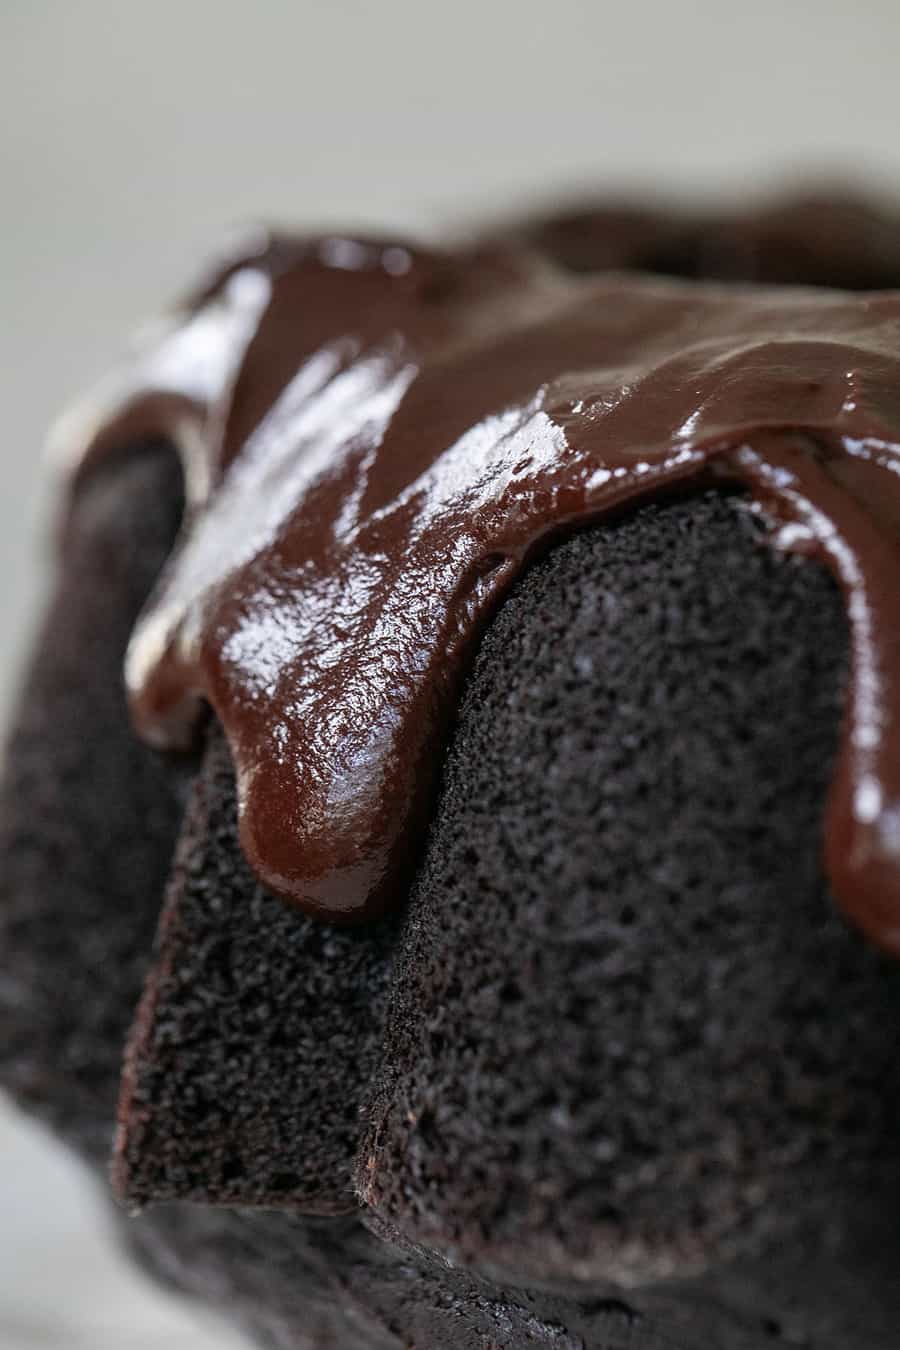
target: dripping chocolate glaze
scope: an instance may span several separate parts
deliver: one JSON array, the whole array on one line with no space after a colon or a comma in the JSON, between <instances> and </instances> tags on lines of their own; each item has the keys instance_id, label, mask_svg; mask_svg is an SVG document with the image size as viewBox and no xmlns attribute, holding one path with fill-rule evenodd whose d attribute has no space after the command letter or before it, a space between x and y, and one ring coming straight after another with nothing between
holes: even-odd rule
<instances>
[{"instance_id":1,"label":"dripping chocolate glaze","mask_svg":"<svg viewBox=\"0 0 900 1350\"><path fill-rule=\"evenodd\" d=\"M401 899L426 817L431 783L465 661L486 618L542 541L675 485L714 479L744 484L764 511L776 545L819 556L843 586L852 634L853 674L825 829L825 863L845 912L885 949L900 950L900 292L869 295L692 284L618 275L584 278L561 274L529 252L498 244L439 254L398 244L331 237L317 240L262 239L144 342L132 360L58 431L77 476L96 456L148 432L171 437L183 456L191 506L181 542L133 636L125 673L136 725L154 745L177 748L190 741L201 707L211 705L226 731L236 767L243 847L264 884L313 913L338 921L371 917Z\"/></svg>"}]
</instances>

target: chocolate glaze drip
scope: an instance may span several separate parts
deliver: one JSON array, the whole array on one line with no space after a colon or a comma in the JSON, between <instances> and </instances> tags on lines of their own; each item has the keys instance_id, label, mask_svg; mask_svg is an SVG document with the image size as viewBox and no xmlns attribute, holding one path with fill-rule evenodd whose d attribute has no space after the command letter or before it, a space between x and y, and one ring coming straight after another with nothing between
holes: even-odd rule
<instances>
[{"instance_id":1,"label":"chocolate glaze drip","mask_svg":"<svg viewBox=\"0 0 900 1350\"><path fill-rule=\"evenodd\" d=\"M799 285L819 285L850 290L885 289L900 286L900 230L895 207L820 189L735 212L661 209L627 201L584 202L525 222L515 221L503 233L520 238L576 273L615 269L644 271L682 277Z\"/></svg>"},{"instance_id":2,"label":"chocolate glaze drip","mask_svg":"<svg viewBox=\"0 0 900 1350\"><path fill-rule=\"evenodd\" d=\"M236 766L243 848L264 884L316 914L339 921L372 916L400 898L426 816L431 782L461 673L483 623L531 556L555 536L666 489L713 478L744 484L771 529L774 544L821 557L844 588L853 639L853 680L828 813L825 856L835 891L846 912L884 948L900 953L900 297L687 284L613 275L587 280L555 271L536 254L500 243L440 254L389 242L330 237L316 240L268 239L228 266L140 350L95 401L66 421L60 438L82 473L97 455L147 432L170 435L182 452L191 506L180 546L133 636L125 671L136 725L148 741L173 748L189 743L201 706L210 704L224 727Z\"/></svg>"}]
</instances>

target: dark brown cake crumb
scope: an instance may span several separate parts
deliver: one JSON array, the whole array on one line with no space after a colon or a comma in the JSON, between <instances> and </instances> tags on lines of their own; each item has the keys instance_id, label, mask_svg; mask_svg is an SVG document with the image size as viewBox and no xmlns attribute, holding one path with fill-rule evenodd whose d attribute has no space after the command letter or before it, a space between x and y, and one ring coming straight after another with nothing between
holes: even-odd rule
<instances>
[{"instance_id":1,"label":"dark brown cake crumb","mask_svg":"<svg viewBox=\"0 0 900 1350\"><path fill-rule=\"evenodd\" d=\"M375 1065L398 919L341 930L317 922L269 894L256 882L238 843L234 776L225 740L215 727L187 815L163 917L155 965L131 1041L122 1102L122 1126L115 1172L120 1193L132 1204L181 1198L225 1204L289 1207L312 1213L338 1213L356 1209L351 1173L358 1138L360 1105Z\"/></svg>"},{"instance_id":2,"label":"dark brown cake crumb","mask_svg":"<svg viewBox=\"0 0 900 1350\"><path fill-rule=\"evenodd\" d=\"M149 962L162 895L182 814L187 774L138 743L130 727L122 684L122 661L133 623L174 540L182 509L181 473L172 451L157 445L117 457L86 483L70 523L55 596L43 625L8 746L0 807L0 954L0 1079L12 1092L96 1161L106 1165L112 1136L123 1043Z\"/></svg>"},{"instance_id":3,"label":"dark brown cake crumb","mask_svg":"<svg viewBox=\"0 0 900 1350\"><path fill-rule=\"evenodd\" d=\"M821 813L842 705L847 656L841 600L823 570L776 555L763 544L740 500L714 495L650 508L565 543L535 568L501 611L482 646L462 710L394 978L394 996L358 1174L362 1197L407 1235L458 1260L548 1277L653 1279L785 1240L813 1190L839 1197L847 1179L873 1182L896 1153L900 1092L893 1066L900 1044L900 970L868 948L834 910L820 870Z\"/></svg>"}]
</instances>

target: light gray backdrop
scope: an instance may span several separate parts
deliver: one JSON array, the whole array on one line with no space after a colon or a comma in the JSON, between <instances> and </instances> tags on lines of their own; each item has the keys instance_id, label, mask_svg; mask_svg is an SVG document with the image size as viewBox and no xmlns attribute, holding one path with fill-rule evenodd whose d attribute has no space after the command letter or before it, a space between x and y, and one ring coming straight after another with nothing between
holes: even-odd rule
<instances>
[{"instance_id":1,"label":"light gray backdrop","mask_svg":"<svg viewBox=\"0 0 900 1350\"><path fill-rule=\"evenodd\" d=\"M0 0L0 260L2 413L0 511L0 711L4 712L45 574L37 562L47 503L41 477L41 442L47 422L69 396L101 370L133 323L159 304L228 225L254 218L433 229L440 221L591 184L639 187L676 194L754 191L759 185L803 173L849 174L890 187L900 186L900 4L895 0L632 0L628 4L586 0L456 0L446 7L423 0L257 0L243 5L214 0ZM90 1188L75 1166L9 1113L0 1116L0 1350L83 1345L102 1350L227 1346L220 1332L207 1339L184 1314L125 1274L104 1243Z\"/></svg>"}]
</instances>

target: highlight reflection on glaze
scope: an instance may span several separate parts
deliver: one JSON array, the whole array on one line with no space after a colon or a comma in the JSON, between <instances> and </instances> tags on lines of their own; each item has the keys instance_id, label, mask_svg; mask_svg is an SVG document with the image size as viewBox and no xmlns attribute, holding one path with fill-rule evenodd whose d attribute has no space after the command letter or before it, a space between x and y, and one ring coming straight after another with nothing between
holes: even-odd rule
<instances>
[{"instance_id":1,"label":"highlight reflection on glaze","mask_svg":"<svg viewBox=\"0 0 900 1350\"><path fill-rule=\"evenodd\" d=\"M844 910L883 946L900 954L900 439L900 293L868 296L677 283L619 276L576 280L523 250L494 244L447 254L364 240L277 240L231 267L134 364L68 447L83 465L123 441L154 430L177 441L194 491L184 537L132 638L126 674L136 725L153 744L173 747L189 742L200 706L210 703L226 731L237 768L243 848L264 883L313 912L334 919L369 917L403 897L459 676L484 622L529 557L550 536L680 482L721 478L745 484L773 521L775 543L821 556L845 590L853 642L853 680L826 828L826 861Z\"/></svg>"}]
</instances>

